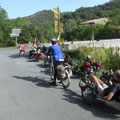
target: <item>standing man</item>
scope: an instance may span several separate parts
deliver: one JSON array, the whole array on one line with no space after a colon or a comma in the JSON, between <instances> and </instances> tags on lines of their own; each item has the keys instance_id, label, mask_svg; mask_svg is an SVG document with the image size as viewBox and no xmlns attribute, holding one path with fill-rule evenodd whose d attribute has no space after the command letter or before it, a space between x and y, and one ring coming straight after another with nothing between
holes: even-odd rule
<instances>
[{"instance_id":1,"label":"standing man","mask_svg":"<svg viewBox=\"0 0 120 120\"><path fill-rule=\"evenodd\" d=\"M62 47L56 44L57 42L58 41L54 38L51 40L52 44L52 45L49 50L48 55L52 55L53 57L54 71L55 71L54 74L54 81L51 83L54 85L56 85L57 69L57 66L61 64L62 64L62 63L64 60L61 48Z\"/></svg>"}]
</instances>

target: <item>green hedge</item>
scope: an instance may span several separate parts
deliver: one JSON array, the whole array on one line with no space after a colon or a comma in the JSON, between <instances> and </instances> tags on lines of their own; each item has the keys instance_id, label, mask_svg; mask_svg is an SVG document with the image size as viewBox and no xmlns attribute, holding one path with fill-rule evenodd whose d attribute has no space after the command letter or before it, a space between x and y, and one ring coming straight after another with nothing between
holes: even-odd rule
<instances>
[{"instance_id":1,"label":"green hedge","mask_svg":"<svg viewBox=\"0 0 120 120\"><path fill-rule=\"evenodd\" d=\"M85 56L89 55L91 56L93 61L98 61L102 63L102 68L107 70L110 69L117 70L115 69L120 69L120 58L118 50L118 48L114 48L110 47L111 48L97 47L88 47L85 46L81 47L77 49L74 50L66 51L65 54L69 54L72 58L72 59L76 59L74 60L80 62L85 59Z\"/></svg>"}]
</instances>

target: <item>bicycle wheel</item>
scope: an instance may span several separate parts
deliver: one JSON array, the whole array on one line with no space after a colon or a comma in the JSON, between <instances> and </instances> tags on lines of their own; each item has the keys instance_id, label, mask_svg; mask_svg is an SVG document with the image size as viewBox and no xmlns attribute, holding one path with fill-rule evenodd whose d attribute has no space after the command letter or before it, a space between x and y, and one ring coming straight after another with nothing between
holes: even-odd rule
<instances>
[{"instance_id":1,"label":"bicycle wheel","mask_svg":"<svg viewBox=\"0 0 120 120\"><path fill-rule=\"evenodd\" d=\"M24 53L25 54L22 50L19 54L19 57L22 57L20 58L24 57Z\"/></svg>"},{"instance_id":2,"label":"bicycle wheel","mask_svg":"<svg viewBox=\"0 0 120 120\"><path fill-rule=\"evenodd\" d=\"M54 77L54 67L51 63L49 66L49 72L51 80L53 81Z\"/></svg>"},{"instance_id":3,"label":"bicycle wheel","mask_svg":"<svg viewBox=\"0 0 120 120\"><path fill-rule=\"evenodd\" d=\"M90 87L86 85L85 87L84 85L84 89L81 89L81 91L82 97L86 104L91 105L93 104L96 99L96 95L94 93L93 89Z\"/></svg>"},{"instance_id":4,"label":"bicycle wheel","mask_svg":"<svg viewBox=\"0 0 120 120\"><path fill-rule=\"evenodd\" d=\"M65 71L66 77L62 79L62 84L64 89L65 87L65 89L69 87L70 83L70 76L68 72L69 71Z\"/></svg>"},{"instance_id":5,"label":"bicycle wheel","mask_svg":"<svg viewBox=\"0 0 120 120\"><path fill-rule=\"evenodd\" d=\"M45 55L43 61L45 66L47 63L47 56Z\"/></svg>"}]
</instances>

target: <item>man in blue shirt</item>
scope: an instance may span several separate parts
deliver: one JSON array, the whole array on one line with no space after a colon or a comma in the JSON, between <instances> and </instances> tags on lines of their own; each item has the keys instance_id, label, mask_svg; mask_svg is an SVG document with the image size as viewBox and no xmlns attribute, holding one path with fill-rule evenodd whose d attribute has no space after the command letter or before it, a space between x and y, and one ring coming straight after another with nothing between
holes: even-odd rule
<instances>
[{"instance_id":1,"label":"man in blue shirt","mask_svg":"<svg viewBox=\"0 0 120 120\"><path fill-rule=\"evenodd\" d=\"M54 74L54 81L51 83L54 85L56 85L57 69L57 66L61 64L62 64L62 63L64 60L61 48L62 47L56 44L57 42L58 41L54 38L55 39L52 39L51 43L52 41L52 45L49 50L48 55L52 55L53 57L54 71L55 71Z\"/></svg>"}]
</instances>

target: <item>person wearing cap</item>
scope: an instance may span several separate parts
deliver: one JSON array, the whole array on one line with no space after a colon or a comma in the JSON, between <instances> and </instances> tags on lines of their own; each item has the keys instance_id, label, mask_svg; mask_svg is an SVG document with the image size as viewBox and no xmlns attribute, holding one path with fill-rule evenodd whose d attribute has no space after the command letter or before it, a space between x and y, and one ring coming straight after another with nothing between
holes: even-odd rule
<instances>
[{"instance_id":1,"label":"person wearing cap","mask_svg":"<svg viewBox=\"0 0 120 120\"><path fill-rule=\"evenodd\" d=\"M62 64L62 61L64 61L63 55L62 51L61 46L57 45L57 41L54 37L51 41L52 43L52 45L49 50L48 55L48 56L52 55L53 57L54 71L55 69L54 76L54 81L51 83L54 85L56 85L57 69L57 66Z\"/></svg>"},{"instance_id":2,"label":"person wearing cap","mask_svg":"<svg viewBox=\"0 0 120 120\"><path fill-rule=\"evenodd\" d=\"M78 63L78 67L80 71L84 72L84 67L87 62L91 64L89 65L92 65L92 60L90 55L88 55L84 58L86 59L80 63Z\"/></svg>"},{"instance_id":3,"label":"person wearing cap","mask_svg":"<svg viewBox=\"0 0 120 120\"><path fill-rule=\"evenodd\" d=\"M115 70L117 71L113 74L114 78L113 76L112 82L110 82L110 86L107 85L94 75L91 75L91 76L90 80L94 83L97 88L98 96L99 94L101 98L107 101L109 101L113 99L116 99L119 95L120 97L120 70Z\"/></svg>"},{"instance_id":4,"label":"person wearing cap","mask_svg":"<svg viewBox=\"0 0 120 120\"><path fill-rule=\"evenodd\" d=\"M45 55L47 51L47 47L44 45L43 44L42 51Z\"/></svg>"},{"instance_id":5,"label":"person wearing cap","mask_svg":"<svg viewBox=\"0 0 120 120\"><path fill-rule=\"evenodd\" d=\"M34 52L37 52L37 45L34 44L34 49L33 47Z\"/></svg>"}]
</instances>

